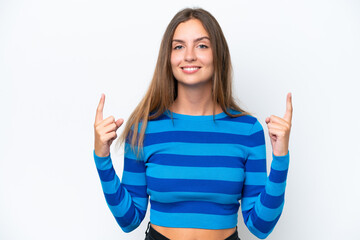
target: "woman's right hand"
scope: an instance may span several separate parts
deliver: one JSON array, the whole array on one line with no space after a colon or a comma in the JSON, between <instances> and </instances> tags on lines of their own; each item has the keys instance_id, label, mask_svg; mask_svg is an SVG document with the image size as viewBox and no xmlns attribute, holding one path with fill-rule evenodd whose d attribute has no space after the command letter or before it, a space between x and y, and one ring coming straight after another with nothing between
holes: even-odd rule
<instances>
[{"instance_id":1,"label":"woman's right hand","mask_svg":"<svg viewBox=\"0 0 360 240\"><path fill-rule=\"evenodd\" d=\"M107 117L109 118L103 119L103 111L105 99L105 95L102 93L99 104L97 108L94 126L95 134L95 145L94 143L95 154L100 157L107 157L110 153L110 146L117 137L116 130L123 124L124 120L122 119L114 120L116 119L112 116Z\"/></svg>"}]
</instances>

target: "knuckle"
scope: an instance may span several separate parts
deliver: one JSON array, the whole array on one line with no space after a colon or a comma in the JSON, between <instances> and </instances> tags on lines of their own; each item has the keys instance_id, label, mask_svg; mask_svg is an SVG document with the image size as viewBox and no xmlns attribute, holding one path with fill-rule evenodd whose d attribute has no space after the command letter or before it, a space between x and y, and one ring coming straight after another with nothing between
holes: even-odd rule
<instances>
[{"instance_id":1,"label":"knuckle","mask_svg":"<svg viewBox=\"0 0 360 240\"><path fill-rule=\"evenodd\" d=\"M96 131L99 132L101 131L101 126L100 125L96 125L95 128Z\"/></svg>"},{"instance_id":2,"label":"knuckle","mask_svg":"<svg viewBox=\"0 0 360 240\"><path fill-rule=\"evenodd\" d=\"M94 125L94 128L97 133L99 131L99 127L96 125Z\"/></svg>"},{"instance_id":3,"label":"knuckle","mask_svg":"<svg viewBox=\"0 0 360 240\"><path fill-rule=\"evenodd\" d=\"M110 132L109 136L111 139L115 139L114 138L116 134L115 132Z\"/></svg>"}]
</instances>

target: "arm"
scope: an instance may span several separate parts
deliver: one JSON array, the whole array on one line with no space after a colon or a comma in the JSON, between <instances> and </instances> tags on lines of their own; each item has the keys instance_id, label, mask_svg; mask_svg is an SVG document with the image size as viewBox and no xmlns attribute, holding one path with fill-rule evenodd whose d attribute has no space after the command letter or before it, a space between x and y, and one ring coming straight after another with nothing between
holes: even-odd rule
<instances>
[{"instance_id":1,"label":"arm","mask_svg":"<svg viewBox=\"0 0 360 240\"><path fill-rule=\"evenodd\" d=\"M141 222L145 216L148 200L144 161L138 160L133 153L127 142L125 144L124 165L124 169L121 183L113 167L110 152L110 145L117 137L116 130L123 124L124 120L122 119L115 120L113 116L103 119L103 109L106 95L102 94L96 113L94 126L95 134L95 144L93 155L100 179L105 198L108 205L117 222L124 232L129 232L135 229Z\"/></svg>"},{"instance_id":2,"label":"arm","mask_svg":"<svg viewBox=\"0 0 360 240\"><path fill-rule=\"evenodd\" d=\"M284 156L277 156L273 155L273 159L269 176L267 178L266 165L266 149L263 129L260 123L256 121L251 130L249 136L252 147L249 148L248 157L245 166L245 178L241 205L244 221L249 230L257 237L263 239L267 237L273 230L282 212L284 204L284 198L287 174L289 162L289 153Z\"/></svg>"},{"instance_id":3,"label":"arm","mask_svg":"<svg viewBox=\"0 0 360 240\"><path fill-rule=\"evenodd\" d=\"M144 161L138 160L137 161L127 142L125 143L124 166L122 180L121 182L115 171L112 164L111 156L103 157L97 156L94 150L94 158L107 204L119 225L124 232L130 232L139 226L145 215L148 202L148 196L146 190L147 189L145 171L145 166Z\"/></svg>"}]
</instances>

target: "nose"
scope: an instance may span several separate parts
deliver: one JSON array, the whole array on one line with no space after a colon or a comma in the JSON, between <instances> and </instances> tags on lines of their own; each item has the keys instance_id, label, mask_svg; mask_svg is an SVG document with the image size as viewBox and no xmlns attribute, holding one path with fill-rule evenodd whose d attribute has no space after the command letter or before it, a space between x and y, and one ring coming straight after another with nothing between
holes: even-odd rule
<instances>
[{"instance_id":1,"label":"nose","mask_svg":"<svg viewBox=\"0 0 360 240\"><path fill-rule=\"evenodd\" d=\"M193 48L191 47L190 47L186 49L185 56L185 61L189 62L196 61L196 54Z\"/></svg>"}]
</instances>

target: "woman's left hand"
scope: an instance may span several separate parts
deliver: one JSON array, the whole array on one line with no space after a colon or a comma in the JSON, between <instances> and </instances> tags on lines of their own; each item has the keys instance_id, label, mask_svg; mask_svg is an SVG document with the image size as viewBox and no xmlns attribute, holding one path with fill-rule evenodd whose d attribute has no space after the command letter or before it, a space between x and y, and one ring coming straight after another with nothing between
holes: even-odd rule
<instances>
[{"instance_id":1,"label":"woman's left hand","mask_svg":"<svg viewBox=\"0 0 360 240\"><path fill-rule=\"evenodd\" d=\"M283 118L278 117L273 115L265 119L267 125L271 142L274 156L282 156L287 155L288 151L289 140L291 125L293 108L292 107L292 96L290 92L287 95L286 112Z\"/></svg>"}]
</instances>

